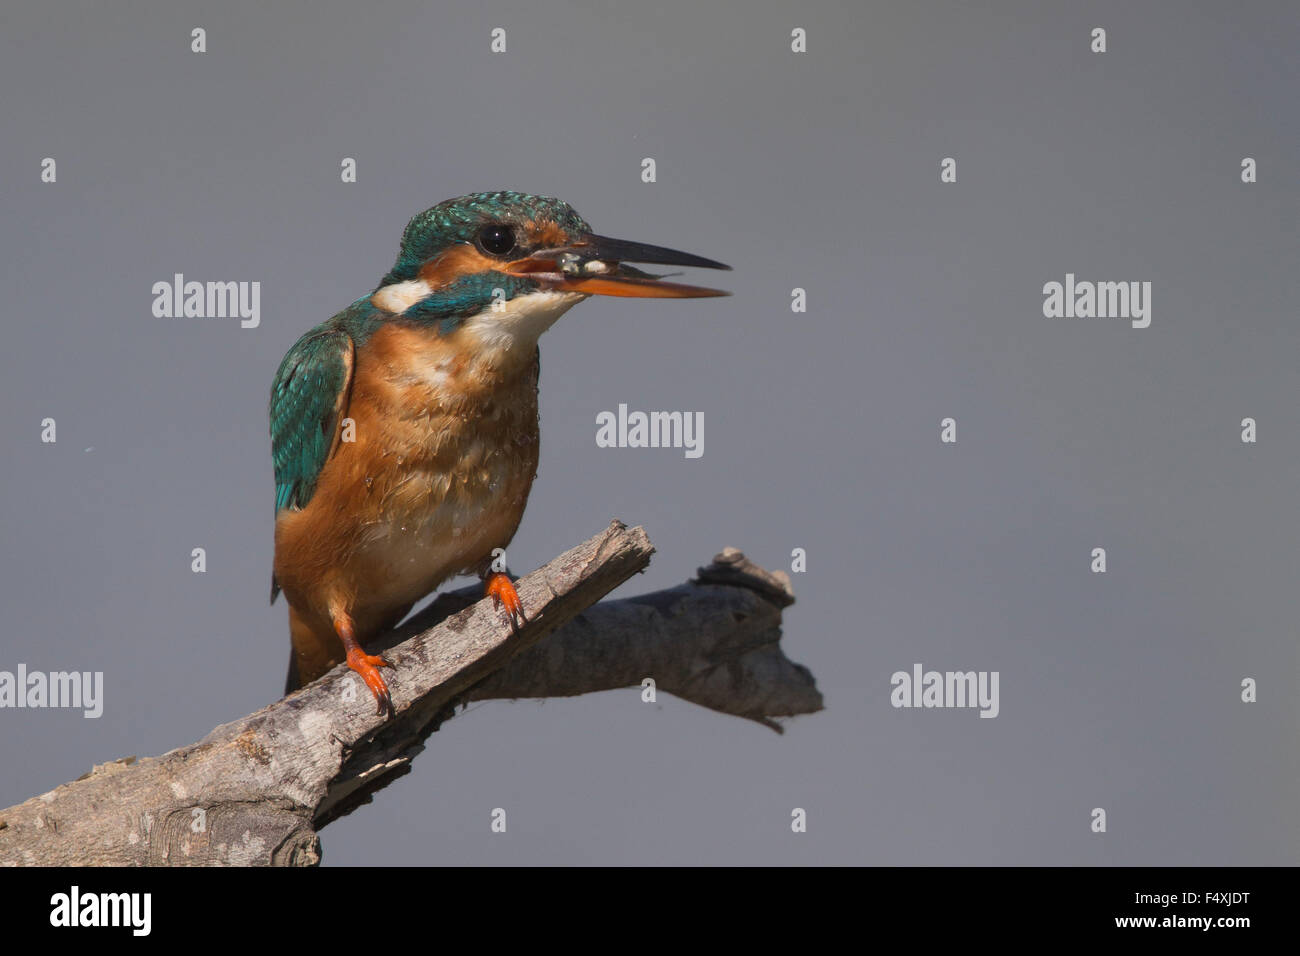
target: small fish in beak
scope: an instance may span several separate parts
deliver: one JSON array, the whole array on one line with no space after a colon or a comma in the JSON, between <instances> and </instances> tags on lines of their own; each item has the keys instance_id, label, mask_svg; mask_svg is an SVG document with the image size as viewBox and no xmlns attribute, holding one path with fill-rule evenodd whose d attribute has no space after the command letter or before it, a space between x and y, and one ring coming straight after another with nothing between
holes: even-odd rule
<instances>
[{"instance_id":1,"label":"small fish in beak","mask_svg":"<svg viewBox=\"0 0 1300 956\"><path fill-rule=\"evenodd\" d=\"M536 279L556 290L623 297L680 298L724 296L731 294L723 290L664 281L662 277L625 265L629 261L644 263L730 270L730 265L673 249L590 234L567 246L539 251L528 257L508 264L506 271Z\"/></svg>"}]
</instances>

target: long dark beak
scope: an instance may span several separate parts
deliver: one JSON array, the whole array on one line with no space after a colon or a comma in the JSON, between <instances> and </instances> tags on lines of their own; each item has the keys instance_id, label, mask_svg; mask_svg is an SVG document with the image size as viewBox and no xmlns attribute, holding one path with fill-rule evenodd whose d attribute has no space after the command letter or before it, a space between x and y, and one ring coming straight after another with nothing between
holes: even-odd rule
<instances>
[{"instance_id":1,"label":"long dark beak","mask_svg":"<svg viewBox=\"0 0 1300 956\"><path fill-rule=\"evenodd\" d=\"M589 234L564 247L539 251L528 257L508 264L505 270L517 274L526 274L554 289L592 294L629 297L687 298L730 295L727 291L666 281L659 277L628 266L626 262L729 270L730 266L710 259L663 247Z\"/></svg>"}]
</instances>

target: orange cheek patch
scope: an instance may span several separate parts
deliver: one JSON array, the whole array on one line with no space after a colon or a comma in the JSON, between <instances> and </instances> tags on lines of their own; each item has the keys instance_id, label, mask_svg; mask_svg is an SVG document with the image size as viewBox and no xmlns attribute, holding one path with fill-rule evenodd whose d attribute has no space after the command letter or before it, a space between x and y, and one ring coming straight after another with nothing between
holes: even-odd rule
<instances>
[{"instance_id":1,"label":"orange cheek patch","mask_svg":"<svg viewBox=\"0 0 1300 956\"><path fill-rule=\"evenodd\" d=\"M455 246L423 265L418 276L434 289L442 288L463 276L491 270L499 270L502 263L485 255L470 244Z\"/></svg>"},{"instance_id":2,"label":"orange cheek patch","mask_svg":"<svg viewBox=\"0 0 1300 956\"><path fill-rule=\"evenodd\" d=\"M569 244L569 237L561 227L552 221L528 221L523 224L528 243L537 248L555 248Z\"/></svg>"},{"instance_id":3,"label":"orange cheek patch","mask_svg":"<svg viewBox=\"0 0 1300 956\"><path fill-rule=\"evenodd\" d=\"M433 289L443 288L463 276L488 271L509 271L517 274L532 271L549 271L554 267L547 261L531 263L527 258L508 263L486 255L470 244L455 245L421 267L417 276ZM560 226L550 221L527 221L521 224L520 245L541 249L561 247L570 244L570 238Z\"/></svg>"}]
</instances>

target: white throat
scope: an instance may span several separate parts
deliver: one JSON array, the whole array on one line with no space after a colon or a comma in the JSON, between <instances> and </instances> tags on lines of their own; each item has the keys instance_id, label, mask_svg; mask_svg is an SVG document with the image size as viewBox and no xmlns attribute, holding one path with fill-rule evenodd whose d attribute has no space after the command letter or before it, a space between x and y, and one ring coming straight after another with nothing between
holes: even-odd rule
<instances>
[{"instance_id":1,"label":"white throat","mask_svg":"<svg viewBox=\"0 0 1300 956\"><path fill-rule=\"evenodd\" d=\"M515 346L533 347L542 334L570 308L588 297L585 293L540 290L497 302L465 321L463 329L485 347L508 348Z\"/></svg>"}]
</instances>

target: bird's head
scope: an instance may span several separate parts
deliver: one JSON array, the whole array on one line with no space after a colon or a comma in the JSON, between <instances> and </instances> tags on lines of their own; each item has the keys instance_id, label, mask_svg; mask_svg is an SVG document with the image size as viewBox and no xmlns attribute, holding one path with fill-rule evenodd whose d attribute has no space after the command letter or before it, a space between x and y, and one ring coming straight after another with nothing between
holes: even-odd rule
<instances>
[{"instance_id":1,"label":"bird's head","mask_svg":"<svg viewBox=\"0 0 1300 956\"><path fill-rule=\"evenodd\" d=\"M724 291L669 282L626 264L635 263L727 269L725 264L670 249L596 235L569 205L559 200L514 192L500 191L472 194L441 203L413 217L405 229L397 261L370 299L377 308L413 321L430 323L445 332L464 326L509 343L533 341L567 309L590 295L675 298L727 295Z\"/></svg>"}]
</instances>

